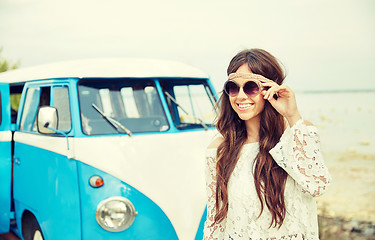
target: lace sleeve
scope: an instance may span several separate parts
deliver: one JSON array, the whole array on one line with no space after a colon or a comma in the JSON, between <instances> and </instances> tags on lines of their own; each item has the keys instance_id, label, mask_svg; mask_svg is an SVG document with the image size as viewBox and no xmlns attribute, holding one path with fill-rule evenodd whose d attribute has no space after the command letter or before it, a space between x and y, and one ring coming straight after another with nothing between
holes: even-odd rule
<instances>
[{"instance_id":1,"label":"lace sleeve","mask_svg":"<svg viewBox=\"0 0 375 240\"><path fill-rule=\"evenodd\" d=\"M221 239L220 235L224 230L221 224L213 224L216 211L215 203L216 187L216 149L207 149L206 152L205 176L206 181L207 201L207 217L204 226L204 235L203 239L208 240Z\"/></svg>"},{"instance_id":2,"label":"lace sleeve","mask_svg":"<svg viewBox=\"0 0 375 240\"><path fill-rule=\"evenodd\" d=\"M274 148L270 150L270 153L279 166L283 168L296 182L301 188L301 192L308 193L314 197L321 195L326 189L331 180L331 177L326 166L325 166L322 154L320 150L320 142L318 133L318 129L314 126L307 126L302 119L294 125L286 130L280 139L279 143Z\"/></svg>"}]
</instances>

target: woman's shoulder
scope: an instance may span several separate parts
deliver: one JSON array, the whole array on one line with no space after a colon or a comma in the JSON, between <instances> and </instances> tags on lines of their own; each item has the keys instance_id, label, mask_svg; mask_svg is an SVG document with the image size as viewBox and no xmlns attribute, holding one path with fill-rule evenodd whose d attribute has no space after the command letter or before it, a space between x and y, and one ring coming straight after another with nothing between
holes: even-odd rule
<instances>
[{"instance_id":1,"label":"woman's shoulder","mask_svg":"<svg viewBox=\"0 0 375 240\"><path fill-rule=\"evenodd\" d=\"M225 139L221 136L216 137L208 146L207 149L217 149L224 140Z\"/></svg>"},{"instance_id":2,"label":"woman's shoulder","mask_svg":"<svg viewBox=\"0 0 375 240\"><path fill-rule=\"evenodd\" d=\"M217 158L217 149L219 146L224 140L225 139L221 136L218 136L209 144L206 150L206 158L209 169L215 169Z\"/></svg>"}]
</instances>

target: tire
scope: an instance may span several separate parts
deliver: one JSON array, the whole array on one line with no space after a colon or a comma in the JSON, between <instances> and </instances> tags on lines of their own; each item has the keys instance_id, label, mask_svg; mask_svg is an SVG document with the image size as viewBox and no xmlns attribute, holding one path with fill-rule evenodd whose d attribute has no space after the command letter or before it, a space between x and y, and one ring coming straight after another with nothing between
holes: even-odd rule
<instances>
[{"instance_id":1,"label":"tire","mask_svg":"<svg viewBox=\"0 0 375 240\"><path fill-rule=\"evenodd\" d=\"M25 214L22 219L22 235L24 239L25 240L44 240L44 237L41 229L35 217L30 213L26 214Z\"/></svg>"}]
</instances>

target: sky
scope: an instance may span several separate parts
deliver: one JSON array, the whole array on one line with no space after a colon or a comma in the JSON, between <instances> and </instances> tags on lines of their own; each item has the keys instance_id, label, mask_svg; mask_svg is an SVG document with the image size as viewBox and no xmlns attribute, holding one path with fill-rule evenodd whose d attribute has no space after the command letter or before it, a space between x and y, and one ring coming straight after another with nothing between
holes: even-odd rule
<instances>
[{"instance_id":1,"label":"sky","mask_svg":"<svg viewBox=\"0 0 375 240\"><path fill-rule=\"evenodd\" d=\"M261 48L270 52L283 64L287 75L285 83L297 91L375 89L375 5L375 0L191 0L187 1L173 0L63 0L0 0L0 45L3 49L2 56L14 62L20 60L22 67L68 60L87 58L114 57L149 58L180 61L201 69L209 75L216 89L220 91L226 78L226 69L230 60L237 52L247 48Z\"/></svg>"}]
</instances>

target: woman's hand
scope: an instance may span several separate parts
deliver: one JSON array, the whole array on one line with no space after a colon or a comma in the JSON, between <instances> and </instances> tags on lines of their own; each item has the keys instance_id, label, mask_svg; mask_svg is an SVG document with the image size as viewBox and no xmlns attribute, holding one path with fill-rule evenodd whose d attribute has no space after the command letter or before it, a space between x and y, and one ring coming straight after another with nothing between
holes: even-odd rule
<instances>
[{"instance_id":1,"label":"woman's hand","mask_svg":"<svg viewBox=\"0 0 375 240\"><path fill-rule=\"evenodd\" d=\"M293 126L301 117L301 116L298 110L295 95L291 88L285 85L278 85L276 82L270 80L262 83L263 87L269 87L269 90L263 90L262 93L264 95L264 99L268 100L273 107L282 115L286 118L290 126ZM276 100L273 96L276 94L278 97Z\"/></svg>"}]
</instances>

